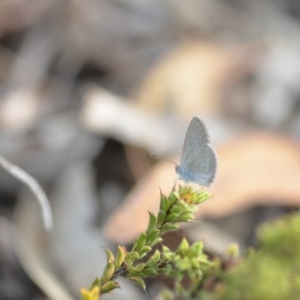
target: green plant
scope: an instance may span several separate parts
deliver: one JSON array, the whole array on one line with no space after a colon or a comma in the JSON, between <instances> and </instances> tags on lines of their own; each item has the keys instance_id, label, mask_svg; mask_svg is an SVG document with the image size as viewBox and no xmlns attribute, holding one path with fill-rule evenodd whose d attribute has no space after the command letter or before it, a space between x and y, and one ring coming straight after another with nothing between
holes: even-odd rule
<instances>
[{"instance_id":1,"label":"green plant","mask_svg":"<svg viewBox=\"0 0 300 300\"><path fill-rule=\"evenodd\" d=\"M218 286L213 292L209 292L202 290L199 294L199 299L220 300L237 300L241 299L246 300L291 300L300 299L300 212L287 216L274 222L264 224L258 231L258 236L260 244L258 251L251 250L245 259L240 262L237 266L229 270L224 270L219 273L219 281Z\"/></svg>"},{"instance_id":2,"label":"green plant","mask_svg":"<svg viewBox=\"0 0 300 300\"><path fill-rule=\"evenodd\" d=\"M169 231L178 229L179 223L186 222L190 222L193 218L198 205L210 198L210 194L204 191L194 191L188 186L184 187L180 186L176 189L174 188L168 197L161 194L160 207L157 217L149 211L149 222L147 230L139 235L133 245L131 251L127 252L124 247L119 246L115 257L111 251L106 250L107 256L107 265L100 279L96 278L88 290L82 289L81 294L83 300L93 300L98 299L102 295L110 292L119 287L117 280L120 277L126 278L140 286L143 290L147 289L143 280L148 277L154 277L159 275L163 275L171 277L175 279L177 292L183 291L180 282L185 275L192 278L190 287L190 291L196 290L206 270L213 265L208 259L203 250L203 243L199 242L191 245L184 238L175 253L165 246L162 247L162 251L156 250L151 255L150 253L154 246L163 241L162 235Z\"/></svg>"},{"instance_id":3,"label":"green plant","mask_svg":"<svg viewBox=\"0 0 300 300\"><path fill-rule=\"evenodd\" d=\"M177 229L180 222L190 222L193 218L198 205L210 198L209 193L202 191L194 191L189 187L180 187L174 189L168 197L161 195L160 211L156 217L153 213L149 213L149 222L147 230L140 235L128 253L124 247L118 246L116 257L107 249L107 265L100 279L96 279L88 290L82 289L82 300L97 300L104 294L110 292L119 287L117 280L120 276L126 278L138 284L142 289L146 289L144 278L162 275L172 277L176 283L173 291L168 290L162 291L160 299L165 300L281 300L293 300L300 299L300 212L296 213L274 222L265 224L259 229L258 234L260 245L258 250L251 249L245 259L238 258L238 246L233 244L228 247L228 260L222 262L217 258L209 260L203 251L203 242L198 242L191 245L184 238L175 252L164 246L160 250L151 251L153 247L163 241L162 236L165 232ZM182 277L189 278L189 284L182 286Z\"/></svg>"}]
</instances>

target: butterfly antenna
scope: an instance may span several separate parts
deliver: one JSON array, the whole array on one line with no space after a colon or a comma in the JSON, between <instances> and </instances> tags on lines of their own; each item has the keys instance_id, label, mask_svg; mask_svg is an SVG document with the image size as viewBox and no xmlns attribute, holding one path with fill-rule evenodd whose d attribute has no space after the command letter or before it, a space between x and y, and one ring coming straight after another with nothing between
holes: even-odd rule
<instances>
[{"instance_id":1,"label":"butterfly antenna","mask_svg":"<svg viewBox=\"0 0 300 300\"><path fill-rule=\"evenodd\" d=\"M169 162L177 166L178 164L172 161L165 159L163 159L153 154L151 154L151 157L161 160Z\"/></svg>"}]
</instances>

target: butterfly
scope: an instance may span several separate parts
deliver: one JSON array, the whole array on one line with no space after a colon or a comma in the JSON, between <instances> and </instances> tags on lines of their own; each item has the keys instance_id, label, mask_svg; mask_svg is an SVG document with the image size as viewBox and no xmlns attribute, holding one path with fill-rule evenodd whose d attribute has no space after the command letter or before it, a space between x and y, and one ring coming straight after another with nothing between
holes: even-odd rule
<instances>
[{"instance_id":1,"label":"butterfly","mask_svg":"<svg viewBox=\"0 0 300 300\"><path fill-rule=\"evenodd\" d=\"M194 117L190 123L185 138L181 156L180 165L177 165L175 169L181 180L188 182L192 182L204 186L209 186L213 181L215 176L217 164L217 157L215 152L209 142L209 137L204 123L198 118Z\"/></svg>"}]
</instances>

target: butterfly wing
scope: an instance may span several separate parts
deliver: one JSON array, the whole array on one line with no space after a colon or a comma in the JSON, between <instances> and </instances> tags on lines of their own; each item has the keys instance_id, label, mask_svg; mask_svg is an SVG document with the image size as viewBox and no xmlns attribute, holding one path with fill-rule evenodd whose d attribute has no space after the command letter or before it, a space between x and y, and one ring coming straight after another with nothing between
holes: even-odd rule
<instances>
[{"instance_id":1,"label":"butterfly wing","mask_svg":"<svg viewBox=\"0 0 300 300\"><path fill-rule=\"evenodd\" d=\"M194 151L200 147L201 145L205 145L209 143L209 139L208 134L206 128L204 124L199 118L195 117L194 117L191 122L189 126L186 134L182 151L180 165L185 165L188 160L190 160L190 157Z\"/></svg>"},{"instance_id":2,"label":"butterfly wing","mask_svg":"<svg viewBox=\"0 0 300 300\"><path fill-rule=\"evenodd\" d=\"M180 165L181 171L181 178L187 182L193 182L197 183L201 185L209 186L212 182L215 176L217 161L215 153L213 149L210 145L205 145L207 146L200 150L198 149L195 153L193 152L189 159L187 159L184 165Z\"/></svg>"},{"instance_id":3,"label":"butterfly wing","mask_svg":"<svg viewBox=\"0 0 300 300\"><path fill-rule=\"evenodd\" d=\"M181 160L180 165L177 169L177 172L182 179L187 182L194 182L199 184L208 186L213 180L216 172L217 160L215 152L209 143L209 139L206 128L203 122L198 118L194 117L191 122L189 126L187 131L181 156Z\"/></svg>"}]
</instances>

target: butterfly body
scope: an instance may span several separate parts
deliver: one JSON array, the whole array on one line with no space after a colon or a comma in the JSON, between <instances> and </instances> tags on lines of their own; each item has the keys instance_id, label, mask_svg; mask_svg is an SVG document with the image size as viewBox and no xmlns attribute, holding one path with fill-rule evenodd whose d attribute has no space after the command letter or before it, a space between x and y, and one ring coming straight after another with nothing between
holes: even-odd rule
<instances>
[{"instance_id":1,"label":"butterfly body","mask_svg":"<svg viewBox=\"0 0 300 300\"><path fill-rule=\"evenodd\" d=\"M189 126L186 134L181 156L180 165L176 166L176 171L180 178L181 179L186 182L193 182L201 185L208 186L211 184L214 179L216 171L217 162L217 158L214 150L210 144L209 139L206 128L203 122L198 118L194 117L191 122Z\"/></svg>"}]
</instances>

